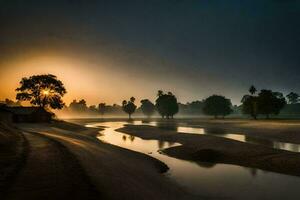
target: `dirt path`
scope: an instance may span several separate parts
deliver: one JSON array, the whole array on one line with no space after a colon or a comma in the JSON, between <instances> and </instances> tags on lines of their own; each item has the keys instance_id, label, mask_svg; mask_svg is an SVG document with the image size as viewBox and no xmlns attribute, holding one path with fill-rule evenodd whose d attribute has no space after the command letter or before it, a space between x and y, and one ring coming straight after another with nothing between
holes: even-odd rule
<instances>
[{"instance_id":1,"label":"dirt path","mask_svg":"<svg viewBox=\"0 0 300 200\"><path fill-rule=\"evenodd\" d=\"M8 193L7 199L82 199L99 199L99 193L95 190L78 161L64 146L52 139L36 134L25 132L24 134L29 143L29 153L25 165Z\"/></svg>"},{"instance_id":2,"label":"dirt path","mask_svg":"<svg viewBox=\"0 0 300 200\"><path fill-rule=\"evenodd\" d=\"M61 126L59 128L55 125L52 126L39 124L21 124L23 130L36 132L54 140L65 146L77 158L89 177L101 194L102 199L143 200L150 200L155 199L159 200L176 199L194 199L195 197L189 194L182 188L159 172L165 171L166 165L160 161L147 155L125 149L101 142L95 137L95 133L99 134L97 129L80 130L72 129Z\"/></svg>"},{"instance_id":3,"label":"dirt path","mask_svg":"<svg viewBox=\"0 0 300 200\"><path fill-rule=\"evenodd\" d=\"M24 166L27 157L28 151L28 143L23 134L10 124L4 122L0 122L0 179L0 199L4 199L7 194L8 190L14 182L14 180L18 177L20 169Z\"/></svg>"}]
</instances>

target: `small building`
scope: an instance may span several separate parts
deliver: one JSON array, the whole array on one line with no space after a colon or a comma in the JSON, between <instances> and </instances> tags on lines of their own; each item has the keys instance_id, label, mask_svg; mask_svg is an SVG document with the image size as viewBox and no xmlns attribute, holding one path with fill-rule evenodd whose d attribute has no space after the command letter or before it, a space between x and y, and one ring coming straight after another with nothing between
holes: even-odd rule
<instances>
[{"instance_id":1,"label":"small building","mask_svg":"<svg viewBox=\"0 0 300 200\"><path fill-rule=\"evenodd\" d=\"M52 118L53 114L53 113L46 111L44 108L40 107L20 107L22 106L14 107L2 106L4 105L0 106L0 117L5 120L17 123L37 123L50 122Z\"/></svg>"}]
</instances>

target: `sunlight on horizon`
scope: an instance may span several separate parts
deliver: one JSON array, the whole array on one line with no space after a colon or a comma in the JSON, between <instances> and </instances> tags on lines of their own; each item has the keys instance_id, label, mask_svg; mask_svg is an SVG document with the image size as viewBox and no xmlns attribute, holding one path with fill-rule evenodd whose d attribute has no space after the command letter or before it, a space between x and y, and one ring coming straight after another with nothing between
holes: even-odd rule
<instances>
[{"instance_id":1,"label":"sunlight on horizon","mask_svg":"<svg viewBox=\"0 0 300 200\"><path fill-rule=\"evenodd\" d=\"M1 73L0 76L0 100L9 99L15 100L16 90L22 78L40 74L52 74L58 77L64 84L67 90L67 94L63 98L67 105L75 99L85 99L89 105L97 105L102 102L109 104L121 104L122 101L133 96L137 99L137 104L140 105L140 100L146 98L155 101L157 90L161 89L174 92L180 101L197 100L190 95L187 94L191 92L183 85L178 82L175 86L170 79L161 81L157 80L153 82L153 77L146 73L141 74L125 70L126 66L124 63L124 69L116 70L114 64L107 61L96 60L79 56L67 54L64 56L53 53L45 54L39 54L35 52L9 59L7 58L0 62ZM28 105L25 101L23 105ZM180 87L176 86L180 84Z\"/></svg>"},{"instance_id":2,"label":"sunlight on horizon","mask_svg":"<svg viewBox=\"0 0 300 200\"><path fill-rule=\"evenodd\" d=\"M101 102L105 102L109 104L115 104L113 103L121 104L122 99L128 96L124 90L120 90L117 85L113 85L118 81L121 82L124 86L132 84L130 82L123 78L124 74L120 73L120 74L115 73L111 70L109 65L103 64L84 62L76 58L57 56L28 56L28 58L16 59L17 60L5 63L5 67L1 69L0 80L0 100L7 98L15 100L16 91L14 90L18 87L19 83L23 77L27 77L38 74L52 74L57 76L64 84L67 90L67 94L63 98L67 105L75 99L86 99L89 105L93 104L97 104Z\"/></svg>"}]
</instances>

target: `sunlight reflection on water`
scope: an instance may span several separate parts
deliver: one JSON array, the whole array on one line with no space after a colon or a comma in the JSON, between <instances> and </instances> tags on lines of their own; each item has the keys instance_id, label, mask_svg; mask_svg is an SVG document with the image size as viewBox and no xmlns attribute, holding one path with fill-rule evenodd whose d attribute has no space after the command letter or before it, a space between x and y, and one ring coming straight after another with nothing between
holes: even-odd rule
<instances>
[{"instance_id":1,"label":"sunlight reflection on water","mask_svg":"<svg viewBox=\"0 0 300 200\"><path fill-rule=\"evenodd\" d=\"M132 124L137 125L146 125L155 126L159 128L171 130L175 130L180 133L199 134L208 134L216 136L244 142L262 145L278 149L290 151L295 152L300 152L300 146L299 144L283 142L268 139L264 138L253 137L246 135L242 133L227 133L225 130L221 129L210 129L200 128L181 126L179 123L178 125L173 123L168 124L168 123L164 124L162 123L160 124L156 122L150 122L136 121Z\"/></svg>"},{"instance_id":2,"label":"sunlight reflection on water","mask_svg":"<svg viewBox=\"0 0 300 200\"><path fill-rule=\"evenodd\" d=\"M175 143L171 143L163 141L153 140L146 140L126 134L114 131L124 126L127 122L106 122L104 123L99 123L89 124L88 127L106 126L105 130L98 136L99 139L108 143L139 152L147 154L162 161L168 165L170 169L166 175L189 191L197 195L215 198L257 199L291 199L300 194L298 187L300 184L300 180L298 177L288 176L256 169L237 166L224 164L204 163L199 163L173 158L160 153L158 149L162 149L176 146L181 144ZM134 124L139 125L144 124L140 122L134 122ZM243 139L242 137L235 139Z\"/></svg>"}]
</instances>

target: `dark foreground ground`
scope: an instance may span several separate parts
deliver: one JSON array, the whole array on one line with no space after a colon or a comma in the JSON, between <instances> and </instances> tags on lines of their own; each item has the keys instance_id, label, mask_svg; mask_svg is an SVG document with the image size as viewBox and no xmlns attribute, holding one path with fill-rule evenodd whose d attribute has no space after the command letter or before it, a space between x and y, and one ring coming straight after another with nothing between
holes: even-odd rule
<instances>
[{"instance_id":1,"label":"dark foreground ground","mask_svg":"<svg viewBox=\"0 0 300 200\"><path fill-rule=\"evenodd\" d=\"M193 199L192 195L188 194L181 188L160 173L167 171L168 167L165 164L149 156L124 149L101 142L95 137L99 131L95 129L88 129L81 126L62 122L57 122L50 124L20 124L17 129L10 125L1 124L1 142L5 144L5 157L0 157L2 162L0 166L1 174L1 188L0 199ZM8 137L7 142L2 139Z\"/></svg>"},{"instance_id":2,"label":"dark foreground ground","mask_svg":"<svg viewBox=\"0 0 300 200\"><path fill-rule=\"evenodd\" d=\"M300 154L283 150L279 150L263 146L262 145L250 144L210 135L202 135L178 133L175 131L165 130L149 126L141 126L129 125L123 128L117 130L123 132L146 139L154 139L180 143L183 145L181 146L169 148L164 150L165 153L171 156L182 159L203 162L222 163L239 165L247 167L257 168L269 171L277 172L285 174L300 176Z\"/></svg>"},{"instance_id":3,"label":"dark foreground ground","mask_svg":"<svg viewBox=\"0 0 300 200\"><path fill-rule=\"evenodd\" d=\"M99 141L96 137L99 129L86 128L82 126L65 122L54 122L50 124L18 124L18 126L0 122L0 146L1 150L0 171L0 199L117 199L200 199L187 192L162 174L169 168L163 163L149 156L124 149ZM156 127L130 125L118 130L146 139L155 139L178 142L184 145L164 150L166 153L172 156L188 160L227 163L256 168L293 175L300 176L300 154L270 148L259 145L249 144L208 135L198 135L179 133L173 131L160 129ZM224 120L181 119L170 121L159 121L163 123L183 123L187 126L200 127L237 133L241 133L263 138L273 138L286 142L300 143L300 121L272 121ZM73 122L84 124L82 120L73 120ZM97 120L94 121L111 121L112 119ZM124 121L124 119L113 119L117 121Z\"/></svg>"}]
</instances>

